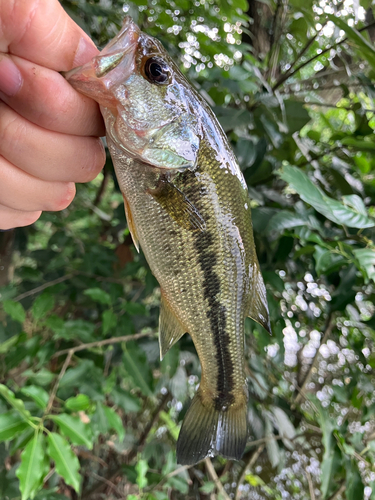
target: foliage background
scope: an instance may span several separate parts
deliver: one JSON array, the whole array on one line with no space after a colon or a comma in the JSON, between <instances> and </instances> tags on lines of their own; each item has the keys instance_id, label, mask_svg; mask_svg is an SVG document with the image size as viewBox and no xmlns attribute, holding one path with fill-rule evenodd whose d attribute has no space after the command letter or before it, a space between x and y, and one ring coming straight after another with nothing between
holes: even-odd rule
<instances>
[{"instance_id":1,"label":"foliage background","mask_svg":"<svg viewBox=\"0 0 375 500\"><path fill-rule=\"evenodd\" d=\"M246 320L246 347L251 435L243 459L238 462L215 458L188 469L175 464L175 448L180 424L200 377L199 363L191 339L186 335L160 363L158 355L157 327L160 292L142 253L136 254L125 221L122 203L109 157L103 173L89 185L80 185L73 205L59 214L45 213L33 227L0 234L0 499L49 500L119 498L155 500L208 498L321 500L375 498L375 400L374 395L375 289L374 197L375 187L374 19L370 0L253 0L138 0L124 4L116 0L63 0L64 9L102 46L116 33L126 11L147 32L161 39L188 77L213 107L231 141L249 186L257 250L267 288L273 331L272 337L250 320Z\"/></svg>"}]
</instances>

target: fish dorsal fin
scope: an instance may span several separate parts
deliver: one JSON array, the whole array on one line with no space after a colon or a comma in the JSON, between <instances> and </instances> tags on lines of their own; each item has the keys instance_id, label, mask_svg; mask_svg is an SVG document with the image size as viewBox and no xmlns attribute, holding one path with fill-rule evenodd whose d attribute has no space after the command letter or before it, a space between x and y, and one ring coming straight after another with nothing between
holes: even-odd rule
<instances>
[{"instance_id":1,"label":"fish dorsal fin","mask_svg":"<svg viewBox=\"0 0 375 500\"><path fill-rule=\"evenodd\" d=\"M123 195L124 202L125 212L126 217L128 226L134 245L138 252L139 252L139 241L132 214L129 204L125 196Z\"/></svg>"},{"instance_id":2,"label":"fish dorsal fin","mask_svg":"<svg viewBox=\"0 0 375 500\"><path fill-rule=\"evenodd\" d=\"M159 321L159 333L160 355L161 360L168 351L186 332L186 330L180 322L171 308L165 296L161 290L161 301Z\"/></svg>"},{"instance_id":3,"label":"fish dorsal fin","mask_svg":"<svg viewBox=\"0 0 375 500\"><path fill-rule=\"evenodd\" d=\"M164 176L160 176L157 186L153 189L148 189L148 193L156 200L181 227L191 231L205 231L206 227L206 224L202 216L198 210L185 195L185 194L172 183Z\"/></svg>"},{"instance_id":4,"label":"fish dorsal fin","mask_svg":"<svg viewBox=\"0 0 375 500\"><path fill-rule=\"evenodd\" d=\"M267 301L266 290L259 266L258 260L255 260L253 268L253 272L251 280L250 307L248 314L249 317L260 324L262 326L271 334L271 327L269 317L268 305Z\"/></svg>"}]
</instances>

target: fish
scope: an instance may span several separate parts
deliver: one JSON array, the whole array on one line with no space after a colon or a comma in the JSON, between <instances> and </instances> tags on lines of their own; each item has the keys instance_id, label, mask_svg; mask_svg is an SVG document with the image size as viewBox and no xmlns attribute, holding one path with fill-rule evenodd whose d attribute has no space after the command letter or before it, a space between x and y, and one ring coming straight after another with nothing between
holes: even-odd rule
<instances>
[{"instance_id":1,"label":"fish","mask_svg":"<svg viewBox=\"0 0 375 500\"><path fill-rule=\"evenodd\" d=\"M98 102L106 125L106 139L123 196L128 227L137 251L141 247L152 272L160 285L161 297L159 324L160 358L186 333L192 337L201 365L200 384L183 420L177 443L176 457L179 464L190 465L216 455L239 460L244 453L248 435L247 409L248 395L245 372L244 345L244 322L247 315L271 332L266 292L255 249L248 190L243 176L227 138L209 105L186 78L158 40L141 31L130 17L126 17L119 32L98 55L86 64L67 73L66 78L75 89Z\"/></svg>"}]
</instances>

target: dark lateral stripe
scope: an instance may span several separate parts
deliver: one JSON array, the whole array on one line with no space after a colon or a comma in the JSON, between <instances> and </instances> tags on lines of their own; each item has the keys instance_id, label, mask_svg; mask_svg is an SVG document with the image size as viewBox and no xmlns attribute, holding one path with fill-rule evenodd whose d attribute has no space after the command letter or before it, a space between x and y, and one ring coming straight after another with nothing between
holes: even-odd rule
<instances>
[{"instance_id":1,"label":"dark lateral stripe","mask_svg":"<svg viewBox=\"0 0 375 500\"><path fill-rule=\"evenodd\" d=\"M214 269L217 259L213 247L213 237L207 230L206 232L197 234L195 246L197 250L199 263L204 274L204 280L203 284L204 292L204 297L208 302L208 309L206 314L210 322L211 330L214 337L215 355L218 369L217 390L217 396L214 402L216 409L220 411L228 407L234 400L234 396L232 392L234 388L233 373L233 364L229 350L231 340L229 335L226 330L226 322L227 318L226 309L220 302L218 297L220 293L220 280Z\"/></svg>"}]
</instances>

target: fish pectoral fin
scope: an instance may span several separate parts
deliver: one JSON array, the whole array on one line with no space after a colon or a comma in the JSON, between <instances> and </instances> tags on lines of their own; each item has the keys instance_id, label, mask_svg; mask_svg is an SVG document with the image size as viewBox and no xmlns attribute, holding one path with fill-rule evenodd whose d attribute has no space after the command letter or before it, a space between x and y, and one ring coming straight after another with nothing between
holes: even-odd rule
<instances>
[{"instance_id":1,"label":"fish pectoral fin","mask_svg":"<svg viewBox=\"0 0 375 500\"><path fill-rule=\"evenodd\" d=\"M132 213L128 202L125 196L123 195L125 211L128 227L135 247L139 254L139 241Z\"/></svg>"},{"instance_id":2,"label":"fish pectoral fin","mask_svg":"<svg viewBox=\"0 0 375 500\"><path fill-rule=\"evenodd\" d=\"M162 291L161 292L161 301L159 321L159 333L160 355L161 361L165 355L168 351L186 332L186 330L180 322L171 308L169 304Z\"/></svg>"},{"instance_id":3,"label":"fish pectoral fin","mask_svg":"<svg viewBox=\"0 0 375 500\"><path fill-rule=\"evenodd\" d=\"M255 321L265 328L270 334L272 334L269 316L268 306L267 299L266 290L257 259L254 263L254 269L252 278L251 283L252 290L250 302L250 309L248 312L248 316Z\"/></svg>"},{"instance_id":4,"label":"fish pectoral fin","mask_svg":"<svg viewBox=\"0 0 375 500\"><path fill-rule=\"evenodd\" d=\"M181 227L191 231L199 231L204 232L206 229L206 224L204 219L197 208L194 206L181 190L180 190L163 176L161 176L156 187L147 191L168 213L172 219L176 221Z\"/></svg>"}]
</instances>

